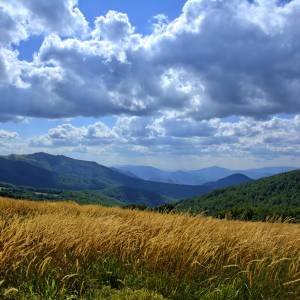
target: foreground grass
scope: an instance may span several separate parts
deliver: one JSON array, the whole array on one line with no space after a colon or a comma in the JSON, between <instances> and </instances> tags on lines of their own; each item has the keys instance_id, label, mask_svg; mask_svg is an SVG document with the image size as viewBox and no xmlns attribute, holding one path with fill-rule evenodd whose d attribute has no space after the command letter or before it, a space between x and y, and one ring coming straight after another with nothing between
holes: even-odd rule
<instances>
[{"instance_id":1,"label":"foreground grass","mask_svg":"<svg viewBox=\"0 0 300 300\"><path fill-rule=\"evenodd\" d=\"M300 225L276 223L256 223L219 220L201 217L192 217L185 215L172 215L94 206L82 206L72 203L41 203L25 201L17 201L1 198L0 203L0 298L11 299L170 299L300 299Z\"/></svg>"}]
</instances>

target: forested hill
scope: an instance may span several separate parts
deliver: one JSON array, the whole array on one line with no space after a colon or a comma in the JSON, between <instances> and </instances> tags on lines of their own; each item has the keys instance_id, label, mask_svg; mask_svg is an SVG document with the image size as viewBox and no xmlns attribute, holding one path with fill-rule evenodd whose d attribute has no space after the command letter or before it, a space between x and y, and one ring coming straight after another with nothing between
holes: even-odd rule
<instances>
[{"instance_id":1,"label":"forested hill","mask_svg":"<svg viewBox=\"0 0 300 300\"><path fill-rule=\"evenodd\" d=\"M234 219L262 220L270 216L293 217L300 223L300 171L298 170L281 174L236 186L214 191L204 196L194 197L180 202L176 207L176 211L189 211L192 213L199 213L204 211L209 215L220 217L230 217Z\"/></svg>"},{"instance_id":2,"label":"forested hill","mask_svg":"<svg viewBox=\"0 0 300 300\"><path fill-rule=\"evenodd\" d=\"M93 162L78 160L61 155L52 155L45 153L37 153L26 155L11 155L4 157L0 157L0 181L7 183L38 188L51 188L67 190L83 191L87 190L92 191L98 191L108 196L123 202L132 204L143 204L149 206L154 206L163 204L167 202L182 199L196 195L207 193L213 189L203 186L193 186L147 181L129 176L123 174L117 171Z\"/></svg>"}]
</instances>

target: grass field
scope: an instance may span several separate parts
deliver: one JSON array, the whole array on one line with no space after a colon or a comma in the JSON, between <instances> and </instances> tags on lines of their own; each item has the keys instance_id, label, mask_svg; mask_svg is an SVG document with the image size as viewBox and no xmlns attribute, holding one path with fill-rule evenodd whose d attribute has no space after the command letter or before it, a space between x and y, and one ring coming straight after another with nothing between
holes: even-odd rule
<instances>
[{"instance_id":1,"label":"grass field","mask_svg":"<svg viewBox=\"0 0 300 300\"><path fill-rule=\"evenodd\" d=\"M300 225L295 224L230 221L201 217L192 217L185 215L171 215L96 206L82 206L72 203L56 203L21 201L0 198L0 299L155 299L300 299Z\"/></svg>"}]
</instances>

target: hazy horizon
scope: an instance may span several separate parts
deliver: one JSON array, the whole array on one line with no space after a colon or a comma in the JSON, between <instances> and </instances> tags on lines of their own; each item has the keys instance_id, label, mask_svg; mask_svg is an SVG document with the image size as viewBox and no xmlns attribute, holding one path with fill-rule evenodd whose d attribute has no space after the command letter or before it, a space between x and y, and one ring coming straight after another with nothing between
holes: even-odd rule
<instances>
[{"instance_id":1,"label":"hazy horizon","mask_svg":"<svg viewBox=\"0 0 300 300\"><path fill-rule=\"evenodd\" d=\"M117 164L107 165L100 162L102 161L91 160L93 159L87 159L77 158L74 156L61 153L53 154L46 152L40 151L42 152L20 153L10 153L2 156L19 155L30 155L42 153L46 154L53 155L63 156L75 159L87 161L96 162L101 165L103 165L110 168L117 168L129 166L132 167L148 167L158 169L162 171L172 172L181 171L195 171L203 169L212 168L222 168L227 169L233 171L244 171L253 169L274 168L289 168L300 169L300 166L276 165L278 166L262 166L258 167L242 168L238 168L240 169L216 165L209 165L197 168L189 168L191 169L184 168L180 169L176 168L169 168L171 169L166 168L162 168L158 166L144 164Z\"/></svg>"}]
</instances>

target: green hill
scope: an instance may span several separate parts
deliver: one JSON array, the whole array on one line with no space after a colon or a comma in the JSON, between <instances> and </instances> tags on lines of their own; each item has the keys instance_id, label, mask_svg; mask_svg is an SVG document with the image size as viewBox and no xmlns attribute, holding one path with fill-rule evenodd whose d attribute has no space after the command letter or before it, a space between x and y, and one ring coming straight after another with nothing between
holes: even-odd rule
<instances>
[{"instance_id":1,"label":"green hill","mask_svg":"<svg viewBox=\"0 0 300 300\"><path fill-rule=\"evenodd\" d=\"M235 219L263 220L269 217L281 217L285 218L290 217L294 218L298 222L300 222L300 170L285 173L232 187L227 188L214 191L206 195L196 197L179 202L175 208L178 211L188 211L195 214L203 212L209 215L223 218L228 217Z\"/></svg>"},{"instance_id":2,"label":"green hill","mask_svg":"<svg viewBox=\"0 0 300 300\"><path fill-rule=\"evenodd\" d=\"M52 189L38 188L18 186L10 184L0 182L0 196L12 198L17 199L23 199L39 201L74 201L80 204L98 204L111 207L114 206L122 207L128 205L128 203L120 201L112 197L107 196L102 193L93 191L75 191Z\"/></svg>"},{"instance_id":3,"label":"green hill","mask_svg":"<svg viewBox=\"0 0 300 300\"><path fill-rule=\"evenodd\" d=\"M78 160L61 155L52 155L45 153L36 153L27 155L11 155L6 157L2 157L0 161L0 181L10 183L17 185L23 185L38 188L51 188L80 191L85 190L97 191L110 197L117 195L119 200L128 204L142 204L152 206L164 204L168 202L210 192L210 188L203 186L195 186L172 184L148 181L128 176L117 171L93 162Z\"/></svg>"},{"instance_id":4,"label":"green hill","mask_svg":"<svg viewBox=\"0 0 300 300\"><path fill-rule=\"evenodd\" d=\"M54 173L48 170L40 168L36 166L29 164L24 161L17 161L4 158L0 157L0 181L5 182L11 183L17 185L22 185L40 187L46 187L53 188L58 185L56 177Z\"/></svg>"}]
</instances>

